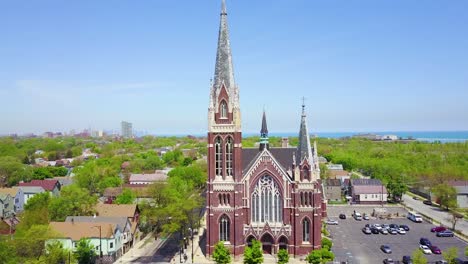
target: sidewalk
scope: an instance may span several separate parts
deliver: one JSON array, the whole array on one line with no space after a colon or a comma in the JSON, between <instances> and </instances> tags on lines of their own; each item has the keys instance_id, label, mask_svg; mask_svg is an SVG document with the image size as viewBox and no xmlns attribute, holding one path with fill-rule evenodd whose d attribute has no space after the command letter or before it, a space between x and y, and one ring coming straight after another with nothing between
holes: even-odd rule
<instances>
[{"instance_id":1,"label":"sidewalk","mask_svg":"<svg viewBox=\"0 0 468 264\"><path fill-rule=\"evenodd\" d=\"M137 261L138 259L145 258L143 259L151 258L159 247L164 241L159 238L155 241L153 233L149 233L146 237L138 242L126 253L120 258L115 263L131 263Z\"/></svg>"}]
</instances>

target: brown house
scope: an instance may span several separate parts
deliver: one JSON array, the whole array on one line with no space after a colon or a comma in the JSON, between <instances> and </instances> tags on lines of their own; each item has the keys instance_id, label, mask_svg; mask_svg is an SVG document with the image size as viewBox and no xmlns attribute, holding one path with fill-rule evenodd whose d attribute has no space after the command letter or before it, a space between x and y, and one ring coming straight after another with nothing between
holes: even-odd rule
<instances>
[{"instance_id":1,"label":"brown house","mask_svg":"<svg viewBox=\"0 0 468 264\"><path fill-rule=\"evenodd\" d=\"M325 188L325 198L329 201L341 201L342 199L342 188L341 181L337 179L327 179L325 182L324 186Z\"/></svg>"}]
</instances>

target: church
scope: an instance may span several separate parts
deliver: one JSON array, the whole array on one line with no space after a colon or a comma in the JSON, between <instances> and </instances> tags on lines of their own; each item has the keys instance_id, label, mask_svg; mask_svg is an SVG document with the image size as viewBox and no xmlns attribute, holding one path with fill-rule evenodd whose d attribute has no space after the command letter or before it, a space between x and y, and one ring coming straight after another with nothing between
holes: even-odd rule
<instances>
[{"instance_id":1,"label":"church","mask_svg":"<svg viewBox=\"0 0 468 264\"><path fill-rule=\"evenodd\" d=\"M208 255L212 255L215 245L221 240L235 256L243 255L244 250L254 239L262 242L264 254L276 254L279 249L287 249L290 255L303 256L321 247L321 221L326 215L326 205L321 182L316 143L310 143L305 107L303 103L299 129L299 142L297 147L291 147L284 141L282 147L269 147L268 132L265 111L262 117L259 148L242 148L241 115L239 89L235 81L228 29L226 5L222 0L218 41L214 76L211 86L208 111L208 180L206 202L207 215L206 251Z\"/></svg>"}]
</instances>

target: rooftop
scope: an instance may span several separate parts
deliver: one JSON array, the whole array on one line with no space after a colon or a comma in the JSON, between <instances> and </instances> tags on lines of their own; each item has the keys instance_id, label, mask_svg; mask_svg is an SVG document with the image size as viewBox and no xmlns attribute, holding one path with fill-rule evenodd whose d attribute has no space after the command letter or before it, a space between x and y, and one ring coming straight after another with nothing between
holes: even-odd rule
<instances>
[{"instance_id":1,"label":"rooftop","mask_svg":"<svg viewBox=\"0 0 468 264\"><path fill-rule=\"evenodd\" d=\"M101 234L102 238L112 238L115 233L117 226L116 224L107 222L50 222L49 226L53 231L57 232L56 237L63 237L72 239L74 241L80 240L82 238L100 238L100 231L98 227L101 227Z\"/></svg>"},{"instance_id":2,"label":"rooftop","mask_svg":"<svg viewBox=\"0 0 468 264\"><path fill-rule=\"evenodd\" d=\"M97 204L95 208L98 215L98 216L113 217L134 217L135 212L137 209L137 205L133 204Z\"/></svg>"}]
</instances>

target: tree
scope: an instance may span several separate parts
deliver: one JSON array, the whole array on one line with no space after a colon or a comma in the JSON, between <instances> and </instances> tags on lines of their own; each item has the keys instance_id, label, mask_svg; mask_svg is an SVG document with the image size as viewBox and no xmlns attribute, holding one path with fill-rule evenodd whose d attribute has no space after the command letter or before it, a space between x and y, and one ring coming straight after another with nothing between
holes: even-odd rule
<instances>
[{"instance_id":1,"label":"tree","mask_svg":"<svg viewBox=\"0 0 468 264\"><path fill-rule=\"evenodd\" d=\"M456 198L457 196L457 192L455 188L445 183L441 183L433 187L431 190L436 196L439 201L440 207L445 207L447 211L449 208L453 208L457 207L457 202Z\"/></svg>"},{"instance_id":2,"label":"tree","mask_svg":"<svg viewBox=\"0 0 468 264\"><path fill-rule=\"evenodd\" d=\"M412 254L412 258L413 264L427 264L428 260L427 259L421 251L422 250L416 249Z\"/></svg>"},{"instance_id":3,"label":"tree","mask_svg":"<svg viewBox=\"0 0 468 264\"><path fill-rule=\"evenodd\" d=\"M47 243L46 246L46 253L44 257L43 258L46 264L47 263L66 263L70 252L67 250L63 248L63 244L62 243L58 241L53 241L55 242Z\"/></svg>"},{"instance_id":4,"label":"tree","mask_svg":"<svg viewBox=\"0 0 468 264\"><path fill-rule=\"evenodd\" d=\"M287 250L285 249L280 249L278 252L277 256L278 258L278 264L285 264L289 262L289 255Z\"/></svg>"},{"instance_id":5,"label":"tree","mask_svg":"<svg viewBox=\"0 0 468 264\"><path fill-rule=\"evenodd\" d=\"M326 248L327 250L331 250L332 244L331 240L327 238L322 238L321 243L322 248Z\"/></svg>"},{"instance_id":6,"label":"tree","mask_svg":"<svg viewBox=\"0 0 468 264\"><path fill-rule=\"evenodd\" d=\"M455 229L457 222L461 219L463 219L463 215L457 212L453 211L449 213L451 214L450 215L447 220L452 223L452 230L456 231L455 230Z\"/></svg>"},{"instance_id":7,"label":"tree","mask_svg":"<svg viewBox=\"0 0 468 264\"><path fill-rule=\"evenodd\" d=\"M23 159L23 164L26 164L27 165L31 163L29 158L30 157L26 155Z\"/></svg>"},{"instance_id":8,"label":"tree","mask_svg":"<svg viewBox=\"0 0 468 264\"><path fill-rule=\"evenodd\" d=\"M322 261L322 254L321 250L312 250L307 256L305 260L308 262L306 263L315 264L320 264Z\"/></svg>"},{"instance_id":9,"label":"tree","mask_svg":"<svg viewBox=\"0 0 468 264\"><path fill-rule=\"evenodd\" d=\"M71 149L68 149L65 156L67 158L73 158L73 153Z\"/></svg>"},{"instance_id":10,"label":"tree","mask_svg":"<svg viewBox=\"0 0 468 264\"><path fill-rule=\"evenodd\" d=\"M464 251L465 256L468 256L468 246L465 247L465 253Z\"/></svg>"},{"instance_id":11,"label":"tree","mask_svg":"<svg viewBox=\"0 0 468 264\"><path fill-rule=\"evenodd\" d=\"M135 193L131 190L127 188L123 190L123 192L119 195L118 195L115 201L118 204L132 204L136 197Z\"/></svg>"},{"instance_id":12,"label":"tree","mask_svg":"<svg viewBox=\"0 0 468 264\"><path fill-rule=\"evenodd\" d=\"M256 264L263 263L263 257L262 246L260 242L256 240L252 240L252 246L245 248L244 252L244 256L243 263L246 264Z\"/></svg>"},{"instance_id":13,"label":"tree","mask_svg":"<svg viewBox=\"0 0 468 264\"><path fill-rule=\"evenodd\" d=\"M408 189L407 185L400 176L395 178L390 178L389 182L388 182L386 187L389 192L391 196L394 201L400 201L402 196Z\"/></svg>"},{"instance_id":14,"label":"tree","mask_svg":"<svg viewBox=\"0 0 468 264\"><path fill-rule=\"evenodd\" d=\"M95 263L96 255L94 248L94 247L90 242L90 240L83 238L79 240L75 253L75 256L78 261L79 264L93 264Z\"/></svg>"},{"instance_id":15,"label":"tree","mask_svg":"<svg viewBox=\"0 0 468 264\"><path fill-rule=\"evenodd\" d=\"M445 260L450 264L456 264L455 262L455 258L457 258L458 254L458 248L456 247L449 247L442 253L444 260Z\"/></svg>"},{"instance_id":16,"label":"tree","mask_svg":"<svg viewBox=\"0 0 468 264\"><path fill-rule=\"evenodd\" d=\"M80 188L75 185L68 185L70 186L63 187L61 191L61 195L58 197L53 197L49 204L49 214L52 221L64 221L67 216L84 215L82 216L91 215L94 213L94 208L97 202L97 197L93 195L91 197L87 190Z\"/></svg>"},{"instance_id":17,"label":"tree","mask_svg":"<svg viewBox=\"0 0 468 264\"><path fill-rule=\"evenodd\" d=\"M17 257L15 253L15 249L12 242L7 240L0 237L0 263L9 264L14 264L18 263L17 261Z\"/></svg>"},{"instance_id":18,"label":"tree","mask_svg":"<svg viewBox=\"0 0 468 264\"><path fill-rule=\"evenodd\" d=\"M33 225L27 229L22 226L18 225L16 231L14 240L16 251L17 256L28 258L39 258L43 253L45 245L45 241L53 236L48 227L48 225Z\"/></svg>"},{"instance_id":19,"label":"tree","mask_svg":"<svg viewBox=\"0 0 468 264\"><path fill-rule=\"evenodd\" d=\"M231 256L229 250L227 249L222 241L219 241L215 246L213 254L213 258L217 264L226 264L231 263Z\"/></svg>"}]
</instances>

